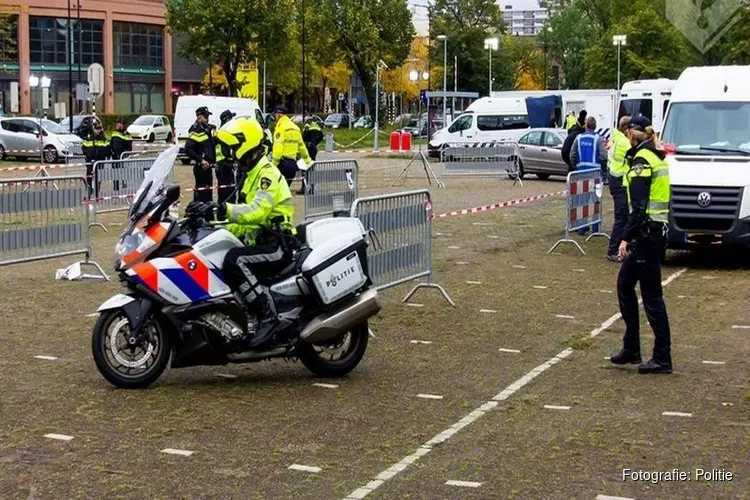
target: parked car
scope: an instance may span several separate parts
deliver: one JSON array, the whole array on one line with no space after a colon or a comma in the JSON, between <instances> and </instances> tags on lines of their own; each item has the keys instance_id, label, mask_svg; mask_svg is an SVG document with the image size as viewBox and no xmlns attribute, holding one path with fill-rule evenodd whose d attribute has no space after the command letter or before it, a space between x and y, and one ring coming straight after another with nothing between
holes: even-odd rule
<instances>
[{"instance_id":1,"label":"parked car","mask_svg":"<svg viewBox=\"0 0 750 500\"><path fill-rule=\"evenodd\" d=\"M292 121L296 124L301 128L304 126L304 122L303 118L301 114L296 114L292 116ZM313 121L317 123L321 128L325 126L325 122L320 116L312 114L314 115L308 115L312 117Z\"/></svg>"},{"instance_id":2,"label":"parked car","mask_svg":"<svg viewBox=\"0 0 750 500\"><path fill-rule=\"evenodd\" d=\"M80 138L85 138L90 135L92 130L93 116L91 115L75 115L72 117L73 125L73 133ZM69 127L70 117L66 117L60 120L59 124L64 131L69 131Z\"/></svg>"},{"instance_id":3,"label":"parked car","mask_svg":"<svg viewBox=\"0 0 750 500\"><path fill-rule=\"evenodd\" d=\"M70 155L82 155L82 139L75 135L70 134L58 124L50 120L45 119L39 120L32 117L15 117L13 118L0 118L0 161L7 156L13 156L19 158L28 158L41 156L38 152L41 146L43 153L43 158L46 163L55 163L62 157Z\"/></svg>"},{"instance_id":4,"label":"parked car","mask_svg":"<svg viewBox=\"0 0 750 500\"><path fill-rule=\"evenodd\" d=\"M427 134L427 122L424 118L419 121L415 119L408 120L402 131L410 133L413 137L426 136Z\"/></svg>"},{"instance_id":5,"label":"parked car","mask_svg":"<svg viewBox=\"0 0 750 500\"><path fill-rule=\"evenodd\" d=\"M324 127L329 128L341 128L348 127L349 123L349 116L346 114L338 113L328 115L324 122Z\"/></svg>"},{"instance_id":6,"label":"parked car","mask_svg":"<svg viewBox=\"0 0 750 500\"><path fill-rule=\"evenodd\" d=\"M546 180L552 175L566 176L569 170L561 155L562 146L567 135L567 131L563 129L549 128L536 128L528 130L518 141L519 155L519 173L522 178L526 174L534 173L539 179Z\"/></svg>"},{"instance_id":7,"label":"parked car","mask_svg":"<svg viewBox=\"0 0 750 500\"><path fill-rule=\"evenodd\" d=\"M153 142L157 140L163 140L170 144L173 140L173 130L167 117L160 115L144 115L139 117L131 124L127 128L127 132L132 136L134 140L145 140L149 142Z\"/></svg>"},{"instance_id":8,"label":"parked car","mask_svg":"<svg viewBox=\"0 0 750 500\"><path fill-rule=\"evenodd\" d=\"M354 128L364 128L368 129L374 127L374 122L371 116L365 115L359 118L353 125Z\"/></svg>"}]
</instances>

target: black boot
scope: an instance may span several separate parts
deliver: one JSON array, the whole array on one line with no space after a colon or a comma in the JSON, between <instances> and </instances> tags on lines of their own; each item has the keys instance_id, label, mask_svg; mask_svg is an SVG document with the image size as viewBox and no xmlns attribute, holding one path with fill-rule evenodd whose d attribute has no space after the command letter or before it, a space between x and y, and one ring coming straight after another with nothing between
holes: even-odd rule
<instances>
[{"instance_id":1,"label":"black boot","mask_svg":"<svg viewBox=\"0 0 750 500\"><path fill-rule=\"evenodd\" d=\"M672 366L671 362L665 363L657 361L652 358L645 363L641 364L638 368L638 372L642 374L647 374L666 373L664 374L672 373Z\"/></svg>"},{"instance_id":2,"label":"black boot","mask_svg":"<svg viewBox=\"0 0 750 500\"><path fill-rule=\"evenodd\" d=\"M257 312L259 317L257 328L255 335L251 337L249 343L251 348L256 348L269 341L273 335L279 321L266 295L260 295L251 306L253 310Z\"/></svg>"},{"instance_id":3,"label":"black boot","mask_svg":"<svg viewBox=\"0 0 750 500\"><path fill-rule=\"evenodd\" d=\"M296 191L296 194L300 195L304 195L305 193L305 186L303 182L301 189L300 187L300 189Z\"/></svg>"},{"instance_id":4,"label":"black boot","mask_svg":"<svg viewBox=\"0 0 750 500\"><path fill-rule=\"evenodd\" d=\"M610 361L614 364L620 365L631 364L641 364L642 360L640 353L629 350L624 348L614 355L610 357Z\"/></svg>"}]
</instances>

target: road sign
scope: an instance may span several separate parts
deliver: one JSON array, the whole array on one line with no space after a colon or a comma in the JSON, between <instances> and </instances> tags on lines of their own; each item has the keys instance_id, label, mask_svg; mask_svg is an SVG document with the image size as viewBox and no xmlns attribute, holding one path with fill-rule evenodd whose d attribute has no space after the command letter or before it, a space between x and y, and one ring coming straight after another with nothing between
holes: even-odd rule
<instances>
[{"instance_id":1,"label":"road sign","mask_svg":"<svg viewBox=\"0 0 750 500\"><path fill-rule=\"evenodd\" d=\"M93 63L88 67L87 76L89 88L89 92L99 98L104 92L104 68L99 63Z\"/></svg>"},{"instance_id":2,"label":"road sign","mask_svg":"<svg viewBox=\"0 0 750 500\"><path fill-rule=\"evenodd\" d=\"M427 102L427 90L420 90L420 100L423 102Z\"/></svg>"},{"instance_id":3,"label":"road sign","mask_svg":"<svg viewBox=\"0 0 750 500\"><path fill-rule=\"evenodd\" d=\"M340 101L344 101L345 97L344 93L339 93L338 96L338 100Z\"/></svg>"},{"instance_id":4,"label":"road sign","mask_svg":"<svg viewBox=\"0 0 750 500\"><path fill-rule=\"evenodd\" d=\"M77 83L75 89L75 97L77 101L89 101L90 99L88 88L88 85L85 83Z\"/></svg>"}]
</instances>

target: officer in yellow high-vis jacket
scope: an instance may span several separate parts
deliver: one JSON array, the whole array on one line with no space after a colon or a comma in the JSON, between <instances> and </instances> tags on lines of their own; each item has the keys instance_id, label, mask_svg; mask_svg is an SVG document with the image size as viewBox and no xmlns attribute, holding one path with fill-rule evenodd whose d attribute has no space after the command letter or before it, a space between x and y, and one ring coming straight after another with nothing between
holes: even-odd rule
<instances>
[{"instance_id":1,"label":"officer in yellow high-vis jacket","mask_svg":"<svg viewBox=\"0 0 750 500\"><path fill-rule=\"evenodd\" d=\"M618 127L613 133L611 137L608 163L609 167L609 186L614 204L614 220L607 254L607 258L614 262L621 262L618 250L629 213L627 193L623 183L623 177L627 173L629 166L626 160L626 155L631 146L630 141L626 135L630 120L630 116L624 116L619 119Z\"/></svg>"},{"instance_id":2,"label":"officer in yellow high-vis jacket","mask_svg":"<svg viewBox=\"0 0 750 500\"><path fill-rule=\"evenodd\" d=\"M296 175L298 169L297 162L298 158L302 159L308 164L312 162L307 149L303 141L301 132L298 126L286 115L287 111L284 106L277 106L275 109L276 120L272 153L272 159L273 165L279 169L290 186Z\"/></svg>"},{"instance_id":3,"label":"officer in yellow high-vis jacket","mask_svg":"<svg viewBox=\"0 0 750 500\"><path fill-rule=\"evenodd\" d=\"M639 364L638 373L672 373L670 328L661 283L661 263L665 255L667 237L670 196L669 172L665 152L656 146L656 135L648 119L640 115L631 118L628 128L628 136L632 146L627 155L629 168L624 177L624 183L631 209L619 248L619 254L623 260L618 279L617 288L620 308L626 327L622 350L610 358L614 364ZM642 298L648 321L654 332L655 340L652 358L647 362L641 364L639 333L638 301L634 287L640 282Z\"/></svg>"},{"instance_id":4,"label":"officer in yellow high-vis jacket","mask_svg":"<svg viewBox=\"0 0 750 500\"><path fill-rule=\"evenodd\" d=\"M216 139L230 150L244 179L239 194L238 204L219 204L217 217L228 221L227 229L248 246L229 250L223 264L223 274L228 283L241 297L250 314L258 314L258 329L249 341L249 347L254 348L266 343L270 340L278 323L271 298L258 282L257 274L272 275L282 270L291 258L295 243L293 222L294 210L291 192L281 173L264 155L264 129L255 119L239 118L228 123L217 131Z\"/></svg>"}]
</instances>

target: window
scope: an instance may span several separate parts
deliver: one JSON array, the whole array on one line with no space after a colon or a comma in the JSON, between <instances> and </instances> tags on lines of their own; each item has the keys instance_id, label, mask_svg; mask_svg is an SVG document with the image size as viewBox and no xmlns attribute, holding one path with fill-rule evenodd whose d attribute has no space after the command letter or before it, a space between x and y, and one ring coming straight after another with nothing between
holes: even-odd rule
<instances>
[{"instance_id":1,"label":"window","mask_svg":"<svg viewBox=\"0 0 750 500\"><path fill-rule=\"evenodd\" d=\"M514 129L521 129L529 127L527 115L489 115L485 116L477 116L477 128L482 131L494 131Z\"/></svg>"},{"instance_id":2,"label":"window","mask_svg":"<svg viewBox=\"0 0 750 500\"><path fill-rule=\"evenodd\" d=\"M626 99L621 101L620 104L618 116L618 120L623 116L627 115L633 117L639 115L646 117L650 121L652 121L652 101L649 97L644 99Z\"/></svg>"},{"instance_id":3,"label":"window","mask_svg":"<svg viewBox=\"0 0 750 500\"><path fill-rule=\"evenodd\" d=\"M162 26L115 22L113 26L114 44L114 66L119 67L142 68L163 68L164 64L163 57L163 43L164 35Z\"/></svg>"},{"instance_id":4,"label":"window","mask_svg":"<svg viewBox=\"0 0 750 500\"><path fill-rule=\"evenodd\" d=\"M20 132L20 125L18 120L4 120L1 125L2 125L3 130L4 130L15 133Z\"/></svg>"},{"instance_id":5,"label":"window","mask_svg":"<svg viewBox=\"0 0 750 500\"><path fill-rule=\"evenodd\" d=\"M471 128L473 121L473 115L465 115L460 117L453 122L448 129L450 133L460 132L465 130L469 130Z\"/></svg>"},{"instance_id":6,"label":"window","mask_svg":"<svg viewBox=\"0 0 750 500\"><path fill-rule=\"evenodd\" d=\"M77 65L79 61L84 65L89 65L96 62L103 63L103 22L99 20L81 20L80 24L76 19L71 21L71 36L70 43L72 51L67 50L68 40L68 32L67 19L63 18L41 17L31 16L29 20L30 58L32 64L68 64L67 54L71 52L71 63Z\"/></svg>"},{"instance_id":7,"label":"window","mask_svg":"<svg viewBox=\"0 0 750 500\"><path fill-rule=\"evenodd\" d=\"M555 148L563 144L562 142L556 134L551 132L545 132L544 137L544 145L550 147Z\"/></svg>"},{"instance_id":8,"label":"window","mask_svg":"<svg viewBox=\"0 0 750 500\"><path fill-rule=\"evenodd\" d=\"M666 116L667 110L670 100L665 100L663 104L662 119Z\"/></svg>"},{"instance_id":9,"label":"window","mask_svg":"<svg viewBox=\"0 0 750 500\"><path fill-rule=\"evenodd\" d=\"M523 144L540 146L541 142L542 136L542 131L532 131L525 135L519 142Z\"/></svg>"},{"instance_id":10,"label":"window","mask_svg":"<svg viewBox=\"0 0 750 500\"><path fill-rule=\"evenodd\" d=\"M662 135L663 142L674 144L679 152L713 155L720 154L729 154L738 150L745 154L750 155L750 103L744 102L678 102L671 107ZM731 151L717 151L717 149L723 149Z\"/></svg>"},{"instance_id":11,"label":"window","mask_svg":"<svg viewBox=\"0 0 750 500\"><path fill-rule=\"evenodd\" d=\"M32 134L38 134L40 128L38 123L31 120L25 119L27 120L21 120L21 132Z\"/></svg>"},{"instance_id":12,"label":"window","mask_svg":"<svg viewBox=\"0 0 750 500\"><path fill-rule=\"evenodd\" d=\"M156 117L154 120L154 126L163 126L163 122L161 117Z\"/></svg>"}]
</instances>

